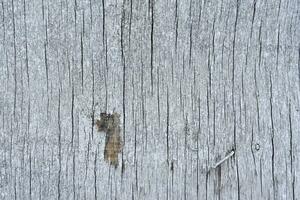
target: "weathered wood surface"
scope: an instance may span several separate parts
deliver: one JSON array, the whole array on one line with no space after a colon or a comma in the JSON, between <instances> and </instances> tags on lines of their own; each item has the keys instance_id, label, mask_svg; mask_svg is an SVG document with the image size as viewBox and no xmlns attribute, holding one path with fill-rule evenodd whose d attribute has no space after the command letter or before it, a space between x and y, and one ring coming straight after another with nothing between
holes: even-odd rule
<instances>
[{"instance_id":1,"label":"weathered wood surface","mask_svg":"<svg viewBox=\"0 0 300 200\"><path fill-rule=\"evenodd\" d=\"M300 163L299 158L300 122L300 5L298 0L243 0L216 1L208 0L101 0L1 0L0 7L0 135L0 199L300 199ZM105 135L97 132L94 124L100 113L113 111L121 114L121 128L124 145L119 161L119 166L116 170L104 160Z\"/></svg>"}]
</instances>

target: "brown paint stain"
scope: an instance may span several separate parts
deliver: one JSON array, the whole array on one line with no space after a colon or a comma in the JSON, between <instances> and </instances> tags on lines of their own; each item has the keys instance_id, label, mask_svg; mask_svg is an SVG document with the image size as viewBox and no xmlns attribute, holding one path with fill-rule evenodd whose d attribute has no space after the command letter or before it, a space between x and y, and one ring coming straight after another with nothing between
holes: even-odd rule
<instances>
[{"instance_id":1,"label":"brown paint stain","mask_svg":"<svg viewBox=\"0 0 300 200\"><path fill-rule=\"evenodd\" d=\"M98 129L99 132L105 132L106 134L105 144L104 155L104 159L116 168L117 168L118 164L118 155L121 151L122 145L120 133L120 115L117 113L110 114L105 113L101 113L100 117L100 121L98 118L96 121L96 125Z\"/></svg>"}]
</instances>

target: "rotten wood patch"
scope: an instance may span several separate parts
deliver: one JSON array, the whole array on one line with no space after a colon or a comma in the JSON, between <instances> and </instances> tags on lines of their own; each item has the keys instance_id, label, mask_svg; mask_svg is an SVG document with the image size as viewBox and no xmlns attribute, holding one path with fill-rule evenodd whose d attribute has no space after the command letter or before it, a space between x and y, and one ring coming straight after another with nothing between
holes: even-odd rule
<instances>
[{"instance_id":1,"label":"rotten wood patch","mask_svg":"<svg viewBox=\"0 0 300 200\"><path fill-rule=\"evenodd\" d=\"M106 113L101 113L100 117L100 121L98 118L96 121L96 125L99 132L105 132L106 134L105 144L104 153L104 159L116 168L117 168L118 164L118 154L121 152L122 144L120 133L120 115L117 113L108 114Z\"/></svg>"}]
</instances>

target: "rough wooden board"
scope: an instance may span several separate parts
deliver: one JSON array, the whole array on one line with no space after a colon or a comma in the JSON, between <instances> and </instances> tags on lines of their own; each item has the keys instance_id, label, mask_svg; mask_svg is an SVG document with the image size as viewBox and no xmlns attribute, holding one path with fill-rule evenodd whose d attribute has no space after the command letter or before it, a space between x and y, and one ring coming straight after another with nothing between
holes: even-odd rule
<instances>
[{"instance_id":1,"label":"rough wooden board","mask_svg":"<svg viewBox=\"0 0 300 200\"><path fill-rule=\"evenodd\" d=\"M231 0L227 1L189 0L172 0L126 1L104 0L100 1L84 0L67 1L63 0L0 0L0 7L0 166L0 199L300 199L299 183L300 103L300 7L298 0L251 1ZM121 129L124 145L122 153L119 157L120 167L115 169L106 162L102 153L105 143L105 135L95 131L94 120L101 112L121 113ZM232 156L225 158L231 150L235 152ZM225 161L216 166L224 157Z\"/></svg>"}]
</instances>

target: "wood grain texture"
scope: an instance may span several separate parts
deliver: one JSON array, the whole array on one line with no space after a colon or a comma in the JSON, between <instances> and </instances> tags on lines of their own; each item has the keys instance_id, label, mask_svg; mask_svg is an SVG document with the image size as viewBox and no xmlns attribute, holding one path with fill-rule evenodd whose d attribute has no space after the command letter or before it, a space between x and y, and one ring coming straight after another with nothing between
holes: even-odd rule
<instances>
[{"instance_id":1,"label":"wood grain texture","mask_svg":"<svg viewBox=\"0 0 300 200\"><path fill-rule=\"evenodd\" d=\"M0 199L188 199L300 199L300 152L299 148L300 138L300 5L298 0L275 0L271 1L257 0L218 0L122 0L0 0ZM106 135L98 132L95 124L100 113L120 113L120 135L124 145L118 157L113 156L113 163L119 162L119 167L110 166L102 152L105 148Z\"/></svg>"}]
</instances>

